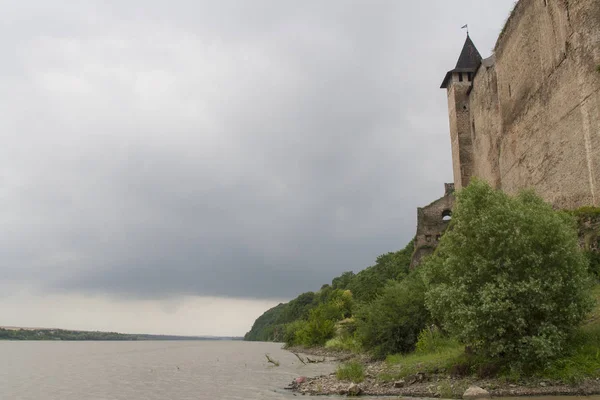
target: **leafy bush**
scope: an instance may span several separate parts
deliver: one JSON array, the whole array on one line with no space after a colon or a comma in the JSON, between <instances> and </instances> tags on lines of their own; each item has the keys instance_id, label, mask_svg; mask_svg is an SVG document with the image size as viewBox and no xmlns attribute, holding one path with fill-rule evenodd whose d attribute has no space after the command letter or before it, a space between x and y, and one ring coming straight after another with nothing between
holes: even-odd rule
<instances>
[{"instance_id":1,"label":"leafy bush","mask_svg":"<svg viewBox=\"0 0 600 400\"><path fill-rule=\"evenodd\" d=\"M283 339L286 345L286 346L290 346L301 345L300 340L298 336L298 332L304 330L308 322L304 320L297 320L285 325Z\"/></svg>"},{"instance_id":2,"label":"leafy bush","mask_svg":"<svg viewBox=\"0 0 600 400\"><path fill-rule=\"evenodd\" d=\"M287 345L300 345L309 347L320 346L324 345L329 339L333 338L336 332L336 322L350 316L352 312L353 302L351 291L336 289L330 297L330 302L321 304L309 312L308 321L298 320L287 325L284 338Z\"/></svg>"},{"instance_id":3,"label":"leafy bush","mask_svg":"<svg viewBox=\"0 0 600 400\"><path fill-rule=\"evenodd\" d=\"M441 373L450 374L454 366L462 362L464 357L464 346L455 342L448 343L448 347L442 348L435 352L429 353L425 353L415 352L407 354L388 355L385 362L390 366L387 376L383 376L384 380L388 381L406 377L420 372L428 374Z\"/></svg>"},{"instance_id":4,"label":"leafy bush","mask_svg":"<svg viewBox=\"0 0 600 400\"><path fill-rule=\"evenodd\" d=\"M484 182L475 181L458 193L451 226L442 238L435 254L423 264L423 272L428 288L425 301L434 318L440 321L443 327L451 332L477 352L491 359L531 367L539 365L563 352L567 339L583 319L591 304L588 292L586 259L578 247L575 225L572 216L555 211L532 192L524 192L513 198L492 188Z\"/></svg>"},{"instance_id":5,"label":"leafy bush","mask_svg":"<svg viewBox=\"0 0 600 400\"><path fill-rule=\"evenodd\" d=\"M311 312L311 317L308 321L302 320L295 321L286 325L284 339L286 346L300 346L311 347L323 345L335 335L335 323L331 320L323 319L321 315L317 315Z\"/></svg>"},{"instance_id":6,"label":"leafy bush","mask_svg":"<svg viewBox=\"0 0 600 400\"><path fill-rule=\"evenodd\" d=\"M335 325L334 321L323 319L319 317L315 317L304 323L304 326L295 333L295 344L297 344L308 347L321 346L334 336L335 332Z\"/></svg>"},{"instance_id":7,"label":"leafy bush","mask_svg":"<svg viewBox=\"0 0 600 400\"><path fill-rule=\"evenodd\" d=\"M347 336L343 337L335 337L329 340L325 344L325 348L333 350L350 351L356 353L360 351L360 344L358 340L351 336Z\"/></svg>"},{"instance_id":8,"label":"leafy bush","mask_svg":"<svg viewBox=\"0 0 600 400\"><path fill-rule=\"evenodd\" d=\"M600 253L591 251L589 251L585 252L585 254L588 259L589 265L589 269L588 269L590 273L597 281L600 280Z\"/></svg>"},{"instance_id":9,"label":"leafy bush","mask_svg":"<svg viewBox=\"0 0 600 400\"><path fill-rule=\"evenodd\" d=\"M418 337L416 345L416 353L423 354L438 353L444 351L449 348L453 348L459 345L458 341L456 339L443 334L439 329L434 327L422 330Z\"/></svg>"},{"instance_id":10,"label":"leafy bush","mask_svg":"<svg viewBox=\"0 0 600 400\"><path fill-rule=\"evenodd\" d=\"M357 273L347 285L347 289L351 290L356 301L369 302L376 298L390 280L400 281L407 275L414 246L414 242L410 241L402 250L381 255L376 260L376 264Z\"/></svg>"},{"instance_id":11,"label":"leafy bush","mask_svg":"<svg viewBox=\"0 0 600 400\"><path fill-rule=\"evenodd\" d=\"M597 325L584 329L579 330L569 343L563 355L547 367L541 374L543 377L561 381L570 384L577 384L586 379L597 377L600 366L600 326Z\"/></svg>"},{"instance_id":12,"label":"leafy bush","mask_svg":"<svg viewBox=\"0 0 600 400\"><path fill-rule=\"evenodd\" d=\"M365 349L372 351L374 355L381 357L391 353L406 352L413 350L419 334L426 325L429 315L424 303L424 286L419 274L413 273L400 283L393 283L384 288L383 293L371 303L360 308L356 314L357 328L357 336Z\"/></svg>"},{"instance_id":13,"label":"leafy bush","mask_svg":"<svg viewBox=\"0 0 600 400\"><path fill-rule=\"evenodd\" d=\"M365 378L364 373L364 369L363 365L358 362L350 362L339 365L336 372L336 377L340 380L346 380L358 383L362 382Z\"/></svg>"}]
</instances>

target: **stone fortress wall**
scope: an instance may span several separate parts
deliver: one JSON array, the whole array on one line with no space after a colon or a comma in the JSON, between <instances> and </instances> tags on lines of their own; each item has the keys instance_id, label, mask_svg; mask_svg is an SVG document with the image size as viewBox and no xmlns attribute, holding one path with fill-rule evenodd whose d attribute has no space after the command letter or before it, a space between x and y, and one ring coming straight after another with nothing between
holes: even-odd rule
<instances>
[{"instance_id":1,"label":"stone fortress wall","mask_svg":"<svg viewBox=\"0 0 600 400\"><path fill-rule=\"evenodd\" d=\"M524 188L532 188L546 200L559 208L571 209L587 205L600 206L600 0L521 0L517 4L496 45L493 57L482 61L473 75L472 81L464 85L469 87L464 99L470 125L462 133L470 137L458 144L457 153L468 155L463 158L453 157L454 168L461 170L463 179L455 183L458 189L473 177L484 179L497 188L513 194ZM463 117L449 110L451 125ZM460 88L449 88L448 92L451 108L457 106L450 93Z\"/></svg>"},{"instance_id":2,"label":"stone fortress wall","mask_svg":"<svg viewBox=\"0 0 600 400\"><path fill-rule=\"evenodd\" d=\"M520 0L515 6L497 42L492 56L483 60L468 36L456 67L447 73L441 87L447 90L454 179L454 187L459 190L475 177L485 180L498 189L513 195L523 189L532 189L557 208L572 209L584 206L600 206L600 0ZM427 237L439 237L448 223L442 223L446 209L450 209L455 198L446 191L446 195L428 206L418 209L418 223L412 267L425 255L431 253L437 243L427 241ZM433 223L434 213L438 224Z\"/></svg>"}]
</instances>

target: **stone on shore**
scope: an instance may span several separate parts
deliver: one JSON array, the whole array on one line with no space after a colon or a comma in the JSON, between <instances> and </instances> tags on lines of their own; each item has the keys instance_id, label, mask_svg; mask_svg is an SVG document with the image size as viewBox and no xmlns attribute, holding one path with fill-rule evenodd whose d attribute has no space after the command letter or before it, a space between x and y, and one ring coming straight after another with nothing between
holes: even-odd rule
<instances>
[{"instance_id":1,"label":"stone on shore","mask_svg":"<svg viewBox=\"0 0 600 400\"><path fill-rule=\"evenodd\" d=\"M405 385L405 381L403 380L399 380L395 382L394 383L394 388L403 388Z\"/></svg>"},{"instance_id":2,"label":"stone on shore","mask_svg":"<svg viewBox=\"0 0 600 400\"><path fill-rule=\"evenodd\" d=\"M490 399L490 395L488 391L477 386L471 386L464 392L463 397L463 399L466 400Z\"/></svg>"},{"instance_id":3,"label":"stone on shore","mask_svg":"<svg viewBox=\"0 0 600 400\"><path fill-rule=\"evenodd\" d=\"M357 396L361 394L362 392L362 390L360 386L354 383L353 383L348 387L347 391L348 395L353 396Z\"/></svg>"}]
</instances>

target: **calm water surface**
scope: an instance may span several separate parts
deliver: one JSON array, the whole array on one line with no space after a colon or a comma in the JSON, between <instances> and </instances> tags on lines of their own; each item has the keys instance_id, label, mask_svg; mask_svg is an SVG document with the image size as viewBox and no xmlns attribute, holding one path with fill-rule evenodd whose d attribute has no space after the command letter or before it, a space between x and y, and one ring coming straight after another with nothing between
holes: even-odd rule
<instances>
[{"instance_id":1,"label":"calm water surface","mask_svg":"<svg viewBox=\"0 0 600 400\"><path fill-rule=\"evenodd\" d=\"M281 345L272 343L252 343L237 341L147 342L38 342L0 341L0 400L135 400L240 399L283 399L298 398L283 389L298 375L317 375L331 372L336 368L333 364L302 365L293 354L281 349ZM266 362L265 352L281 363L280 367L274 367Z\"/></svg>"},{"instance_id":2,"label":"calm water surface","mask_svg":"<svg viewBox=\"0 0 600 400\"><path fill-rule=\"evenodd\" d=\"M312 376L333 372L336 367L332 364L302 365L294 355L281 349L281 345L272 343L252 343L236 341L150 342L23 342L0 341L0 400L109 400L266 399L296 399L303 396L296 396L282 389L298 376ZM281 363L280 367L273 367L265 361L265 352ZM573 400L573 397L540 397L527 400ZM600 395L581 399L590 400L600 400Z\"/></svg>"}]
</instances>

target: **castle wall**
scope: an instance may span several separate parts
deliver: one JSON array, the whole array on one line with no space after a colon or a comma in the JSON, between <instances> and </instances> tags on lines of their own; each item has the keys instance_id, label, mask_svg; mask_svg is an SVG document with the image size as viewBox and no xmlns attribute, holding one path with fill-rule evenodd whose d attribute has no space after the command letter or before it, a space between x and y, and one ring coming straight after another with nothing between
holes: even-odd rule
<instances>
[{"instance_id":1,"label":"castle wall","mask_svg":"<svg viewBox=\"0 0 600 400\"><path fill-rule=\"evenodd\" d=\"M487 67L482 65L478 71L470 94L470 122L474 164L473 169L473 175L486 180L495 188L501 189L499 162L501 137L501 119L498 99L496 71L494 65Z\"/></svg>"},{"instance_id":2,"label":"castle wall","mask_svg":"<svg viewBox=\"0 0 600 400\"><path fill-rule=\"evenodd\" d=\"M454 161L453 166L454 182L457 190L468 185L469 179L473 172L473 154L470 131L469 102L468 92L471 85L470 82L463 81L452 84L448 91L448 102L449 112L451 116L450 121L450 131L452 151L452 157Z\"/></svg>"},{"instance_id":3,"label":"castle wall","mask_svg":"<svg viewBox=\"0 0 600 400\"><path fill-rule=\"evenodd\" d=\"M425 256L432 254L445 230L449 224L449 220L443 217L449 217L455 201L454 190L455 188L453 184L445 184L445 195L427 206L417 209L417 230L415 238L415 248L410 265L412 269L417 266Z\"/></svg>"},{"instance_id":4,"label":"castle wall","mask_svg":"<svg viewBox=\"0 0 600 400\"><path fill-rule=\"evenodd\" d=\"M476 74L469 97L471 141L473 164L472 173L509 193L514 193L524 188L533 188L546 200L561 208L574 208L584 205L600 205L600 70L600 0L520 0L496 46L495 52L496 64L492 67L481 66Z\"/></svg>"}]
</instances>

